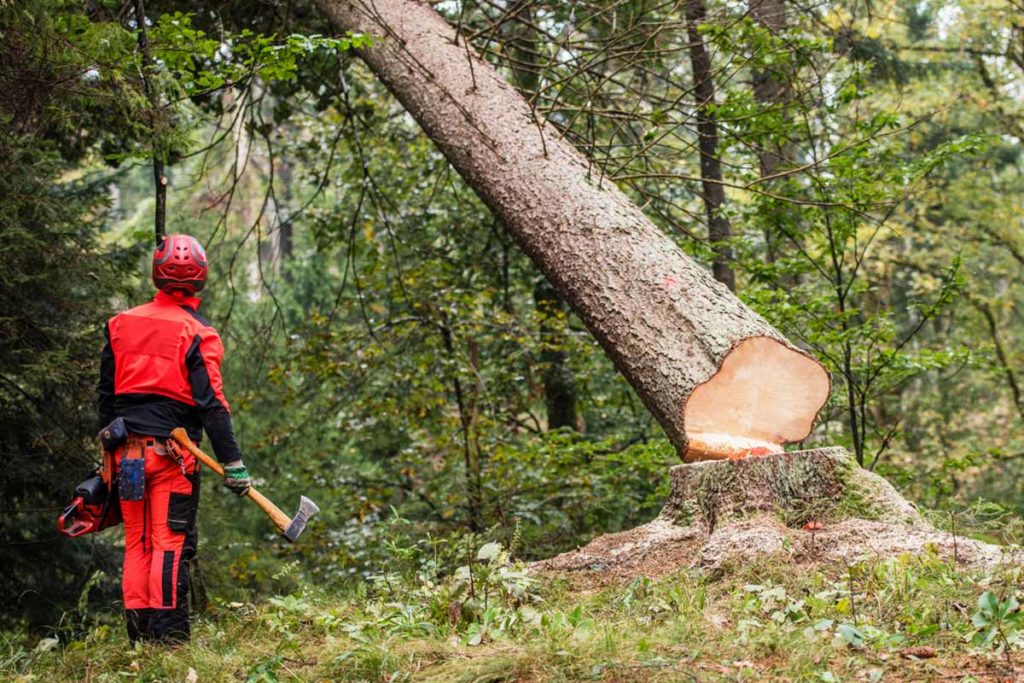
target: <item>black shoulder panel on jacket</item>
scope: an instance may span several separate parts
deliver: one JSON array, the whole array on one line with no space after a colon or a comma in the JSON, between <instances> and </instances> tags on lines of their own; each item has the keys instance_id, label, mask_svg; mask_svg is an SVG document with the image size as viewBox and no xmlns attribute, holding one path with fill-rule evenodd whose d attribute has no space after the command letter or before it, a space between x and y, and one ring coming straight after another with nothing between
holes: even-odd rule
<instances>
[{"instance_id":1,"label":"black shoulder panel on jacket","mask_svg":"<svg viewBox=\"0 0 1024 683\"><path fill-rule=\"evenodd\" d=\"M195 310L185 305L181 305L180 308L186 312L192 317L199 322L205 326L210 327L212 326L211 322L208 319L201 315Z\"/></svg>"}]
</instances>

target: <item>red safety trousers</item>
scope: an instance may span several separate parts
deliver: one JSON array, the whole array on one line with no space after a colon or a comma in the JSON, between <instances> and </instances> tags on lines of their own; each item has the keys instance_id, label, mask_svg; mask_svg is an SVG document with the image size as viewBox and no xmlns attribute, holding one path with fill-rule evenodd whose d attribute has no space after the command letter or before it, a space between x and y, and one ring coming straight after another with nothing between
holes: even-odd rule
<instances>
[{"instance_id":1,"label":"red safety trousers","mask_svg":"<svg viewBox=\"0 0 1024 683\"><path fill-rule=\"evenodd\" d=\"M125 554L123 568L123 598L130 638L133 642L140 639L183 642L189 639L188 574L189 561L195 556L197 545L196 515L199 495L199 469L193 455L182 449L169 449L165 440L155 437L132 435L114 456L119 470L123 457L144 457L145 490L143 499L138 501L120 501L125 533Z\"/></svg>"}]
</instances>

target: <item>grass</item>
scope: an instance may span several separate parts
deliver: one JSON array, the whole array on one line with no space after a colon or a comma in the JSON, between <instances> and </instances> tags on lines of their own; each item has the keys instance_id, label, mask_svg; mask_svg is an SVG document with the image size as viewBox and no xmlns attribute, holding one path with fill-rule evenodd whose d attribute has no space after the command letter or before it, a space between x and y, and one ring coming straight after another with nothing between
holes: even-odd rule
<instances>
[{"instance_id":1,"label":"grass","mask_svg":"<svg viewBox=\"0 0 1024 683\"><path fill-rule=\"evenodd\" d=\"M977 648L971 644L979 595L985 592L1009 599L1020 583L1021 569L1009 566L986 572L965 572L935 557L907 557L834 568L795 567L772 562L734 567L712 579L693 569L657 580L638 578L628 585L592 590L564 579L532 577L508 567L503 553L492 553L468 576L459 573L443 582L387 577L346 595L331 595L309 587L256 604L218 604L196 622L191 645L175 648L146 645L131 648L119 624L96 624L70 643L34 645L9 635L0 659L0 679L7 681L371 681L427 681L436 683L518 681L1014 681L1024 639L1012 631L1000 645ZM910 647L931 647L935 657L909 659Z\"/></svg>"}]
</instances>

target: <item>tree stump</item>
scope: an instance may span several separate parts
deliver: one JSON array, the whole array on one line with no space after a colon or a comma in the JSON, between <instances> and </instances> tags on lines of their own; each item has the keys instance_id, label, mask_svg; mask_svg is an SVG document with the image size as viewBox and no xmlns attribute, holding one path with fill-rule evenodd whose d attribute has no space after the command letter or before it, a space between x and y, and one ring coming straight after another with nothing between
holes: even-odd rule
<instances>
[{"instance_id":1,"label":"tree stump","mask_svg":"<svg viewBox=\"0 0 1024 683\"><path fill-rule=\"evenodd\" d=\"M598 584L642 575L659 576L692 566L718 571L730 565L770 558L797 563L848 563L872 557L889 557L909 553L933 553L964 565L991 565L1005 560L1020 561L1019 551L979 542L938 530L884 478L861 468L843 448L826 448L727 460L705 461L675 466L670 470L671 492L659 518L632 530L599 537L585 547L533 564L540 571L583 573Z\"/></svg>"},{"instance_id":2,"label":"tree stump","mask_svg":"<svg viewBox=\"0 0 1024 683\"><path fill-rule=\"evenodd\" d=\"M913 525L923 524L920 513L883 478L860 467L844 449L835 447L821 449L757 456L736 460L704 461L676 466L670 470L671 492L661 516L681 526L695 525L710 534L718 527L759 514L772 515L789 527L850 517Z\"/></svg>"}]
</instances>

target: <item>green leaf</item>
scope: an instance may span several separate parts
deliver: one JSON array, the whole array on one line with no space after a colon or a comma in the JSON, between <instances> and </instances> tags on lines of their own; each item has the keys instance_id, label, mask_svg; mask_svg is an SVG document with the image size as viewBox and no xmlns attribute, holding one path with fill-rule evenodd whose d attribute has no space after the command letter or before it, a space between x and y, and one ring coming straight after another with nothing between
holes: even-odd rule
<instances>
[{"instance_id":1,"label":"green leaf","mask_svg":"<svg viewBox=\"0 0 1024 683\"><path fill-rule=\"evenodd\" d=\"M999 601L995 594L990 591L986 591L978 598L978 605L979 609L990 614L995 614L998 608Z\"/></svg>"},{"instance_id":2,"label":"green leaf","mask_svg":"<svg viewBox=\"0 0 1024 683\"><path fill-rule=\"evenodd\" d=\"M837 636L848 645L855 648L863 645L865 638L864 633L854 625L843 623L837 629Z\"/></svg>"},{"instance_id":3,"label":"green leaf","mask_svg":"<svg viewBox=\"0 0 1024 683\"><path fill-rule=\"evenodd\" d=\"M489 561L497 557L500 552L501 552L502 548L501 544L495 542L491 542L484 545L478 550L477 559L483 561Z\"/></svg>"}]
</instances>

